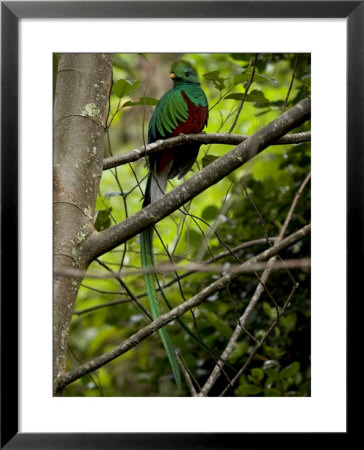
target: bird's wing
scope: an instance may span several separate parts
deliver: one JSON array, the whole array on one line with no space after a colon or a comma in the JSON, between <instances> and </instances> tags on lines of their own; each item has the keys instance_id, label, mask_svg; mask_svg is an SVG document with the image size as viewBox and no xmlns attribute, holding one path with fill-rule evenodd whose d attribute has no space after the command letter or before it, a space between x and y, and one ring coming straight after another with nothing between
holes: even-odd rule
<instances>
[{"instance_id":1,"label":"bird's wing","mask_svg":"<svg viewBox=\"0 0 364 450\"><path fill-rule=\"evenodd\" d=\"M188 107L184 99L180 90L172 89L162 96L157 105L149 124L148 137L148 143L153 142L158 139L169 137L177 127L179 123L187 120L188 116Z\"/></svg>"}]
</instances>

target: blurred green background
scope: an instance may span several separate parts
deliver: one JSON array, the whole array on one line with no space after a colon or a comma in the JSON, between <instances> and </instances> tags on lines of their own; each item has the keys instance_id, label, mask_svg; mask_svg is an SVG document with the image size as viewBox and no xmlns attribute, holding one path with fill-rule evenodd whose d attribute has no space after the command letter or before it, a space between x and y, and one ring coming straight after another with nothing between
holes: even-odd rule
<instances>
[{"instance_id":1,"label":"blurred green background","mask_svg":"<svg viewBox=\"0 0 364 450\"><path fill-rule=\"evenodd\" d=\"M201 194L183 208L157 224L164 246L155 235L154 244L157 264L169 261L164 245L177 263L206 260L244 242L278 235L296 193L310 169L310 142L295 145L271 146L247 164ZM206 133L225 132L229 130L252 72L254 54L115 54L113 68L113 87L109 102L108 132L105 137L105 157L126 152L147 142L147 127L156 102L172 85L169 74L171 64L181 57L195 64L209 102L209 120ZM265 291L248 320L246 329L259 340L277 315L271 295L281 307L292 290L292 276L299 284L291 306L258 353L246 373L226 395L235 396L310 396L310 269L298 269L290 271L273 271L267 283L271 296ZM78 295L69 336L68 371L75 368L112 348L148 323L119 281L114 278L100 279L85 278ZM65 391L65 396L164 396L191 395L185 384L183 394L178 394L167 358L158 334L154 334L131 350L99 370L69 385ZM258 54L255 77L233 133L250 135L291 107L310 93L310 54ZM184 315L183 320L215 352L222 353L237 324L237 317L243 313L258 284L256 274L245 274L190 313ZM97 204L96 227L100 230L119 222L140 210L147 171L144 158L136 162L103 172ZM173 322L167 328L174 346L178 349L196 385L203 385L215 364L210 354L198 347L177 323ZM135 238L99 258L107 268L94 261L88 272L103 272L140 268L139 238ZM174 306L191 297L220 276L216 273L195 273L165 288L165 294ZM293 232L310 222L310 187L307 186L299 200L286 234ZM202 145L197 162L185 179L213 160L229 151L232 145ZM228 362L237 370L242 367L255 345L251 337L243 333ZM121 279L148 309L143 276L132 274ZM283 258L301 258L310 256L310 239L306 238L282 253ZM238 252L239 258L245 260L269 247L267 243ZM221 375L209 395L218 395L228 385L225 377ZM175 277L174 272L158 276L163 286ZM237 263L231 255L217 262L221 264ZM167 190L184 181L173 179ZM306 122L298 131L309 130L310 123ZM233 369L226 367L227 376L234 377Z\"/></svg>"}]
</instances>

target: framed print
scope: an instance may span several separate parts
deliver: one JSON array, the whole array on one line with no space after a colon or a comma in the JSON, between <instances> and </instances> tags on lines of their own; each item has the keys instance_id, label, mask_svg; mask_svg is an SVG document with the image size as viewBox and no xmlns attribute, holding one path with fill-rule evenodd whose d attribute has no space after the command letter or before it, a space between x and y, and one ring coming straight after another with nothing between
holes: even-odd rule
<instances>
[{"instance_id":1,"label":"framed print","mask_svg":"<svg viewBox=\"0 0 364 450\"><path fill-rule=\"evenodd\" d=\"M14 448L264 448L277 438L284 446L310 443L311 436L349 440L347 301L357 295L362 265L363 193L363 39L364 7L362 2L119 1L115 2L2 2L1 227L1 447Z\"/></svg>"}]
</instances>

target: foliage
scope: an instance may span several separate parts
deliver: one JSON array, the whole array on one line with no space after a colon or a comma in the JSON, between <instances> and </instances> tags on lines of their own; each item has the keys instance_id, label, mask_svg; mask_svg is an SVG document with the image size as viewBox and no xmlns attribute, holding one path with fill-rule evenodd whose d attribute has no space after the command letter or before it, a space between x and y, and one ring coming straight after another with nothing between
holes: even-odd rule
<instances>
[{"instance_id":1,"label":"foliage","mask_svg":"<svg viewBox=\"0 0 364 450\"><path fill-rule=\"evenodd\" d=\"M298 145L271 146L243 167L200 195L183 208L159 223L157 229L162 241L155 237L156 263L169 262L168 252L176 263L207 260L250 240L278 236L295 195L310 169L310 144L303 143ZM230 378L244 365L255 346L255 339L261 339L278 314L275 302L281 307L289 296L295 281L300 283L289 308L253 360L249 368L227 395L244 396L310 396L310 272L307 268L272 272L257 306L252 312L246 324L247 333L242 335L228 360L230 366L224 370ZM126 291L124 283L147 309L143 276L133 271L119 279L111 277L100 279L85 278L78 295L70 333L68 371L105 352L146 325L148 321ZM105 138L105 157L122 153L145 144L148 123L157 100L170 86L169 67L180 55L156 55L119 54L114 57L113 86L109 101L108 131ZM128 352L96 372L69 385L64 393L69 396L170 396L178 394L161 341L156 333ZM310 93L310 55L304 54L258 54L254 78L233 133L252 134L304 98ZM232 124L254 70L252 54L187 54L182 57L196 64L203 88L209 100L209 122L205 132L227 132ZM198 308L182 317L185 324L199 336L208 347L221 354L256 288L258 280L256 273L249 273L232 282L227 289L217 292ZM100 231L120 221L140 210L146 172L144 160L103 172L97 200L95 226ZM184 364L202 387L215 364L214 358L194 342L176 321L166 327L174 346L179 349ZM165 288L165 293L170 303L175 306L198 292L220 276L218 272L191 274ZM138 236L101 257L100 261L112 271L140 268L139 241ZM287 235L310 222L310 190L308 185L300 198L288 227ZM230 150L231 146L214 144L201 147L197 163L187 177ZM310 256L310 240L305 238L281 254L282 258L301 258ZM245 248L237 253L239 260L245 260L267 248L267 244ZM208 395L219 395L228 383L223 374ZM238 261L229 253L224 259L216 262L227 269ZM163 287L175 278L175 272L170 272L158 277ZM110 275L96 260L88 271ZM298 131L309 131L309 124L305 123ZM183 181L172 180L169 189ZM189 395L188 386L184 384L184 395ZM169 309L160 300L164 312Z\"/></svg>"}]
</instances>

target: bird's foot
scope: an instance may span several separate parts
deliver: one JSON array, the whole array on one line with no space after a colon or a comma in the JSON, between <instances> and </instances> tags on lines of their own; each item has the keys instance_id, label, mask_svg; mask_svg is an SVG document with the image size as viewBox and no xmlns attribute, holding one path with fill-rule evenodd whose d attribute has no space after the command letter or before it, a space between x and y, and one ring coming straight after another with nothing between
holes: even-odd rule
<instances>
[{"instance_id":1,"label":"bird's foot","mask_svg":"<svg viewBox=\"0 0 364 450\"><path fill-rule=\"evenodd\" d=\"M179 136L183 137L186 143L187 141L188 143L188 136L187 135L183 133L179 133Z\"/></svg>"}]
</instances>

